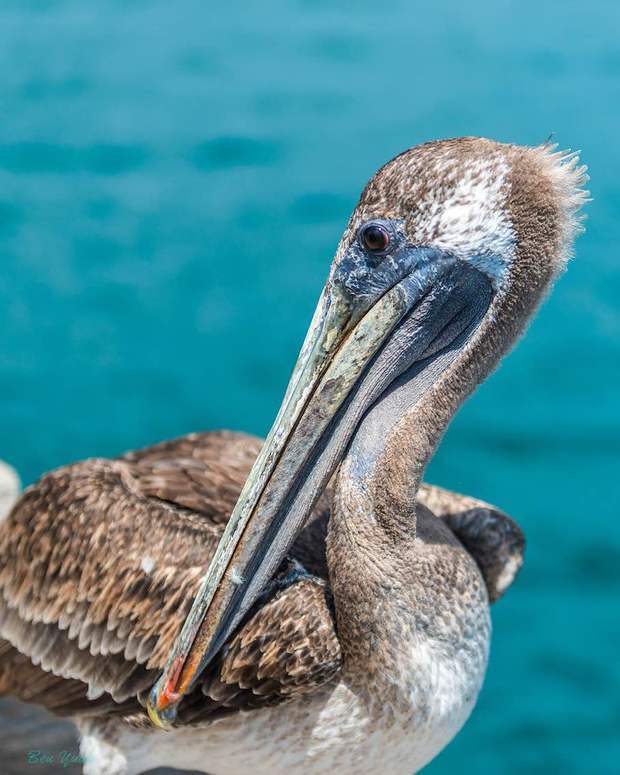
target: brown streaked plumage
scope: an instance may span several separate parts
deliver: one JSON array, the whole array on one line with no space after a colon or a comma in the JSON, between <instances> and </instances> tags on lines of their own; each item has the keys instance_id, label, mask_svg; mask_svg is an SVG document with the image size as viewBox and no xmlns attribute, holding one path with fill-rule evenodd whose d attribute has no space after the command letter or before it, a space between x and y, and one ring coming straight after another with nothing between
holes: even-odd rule
<instances>
[{"instance_id":1,"label":"brown streaked plumage","mask_svg":"<svg viewBox=\"0 0 620 775\"><path fill-rule=\"evenodd\" d=\"M0 641L0 693L39 703L60 715L119 715L129 717L141 711L145 694L156 680L190 607L201 578L262 443L259 438L240 433L214 432L190 435L129 453L118 460L92 459L51 472L26 492L0 533L0 622L5 641ZM326 581L325 543L331 493L324 494L290 553L311 575L278 589L231 642L227 654L186 711L186 718L217 716L225 708L247 708L314 689L340 670L341 658ZM515 543L510 557L522 557L522 536L514 522L487 504L426 484L420 490L420 502L446 521L474 516L509 530ZM105 528L105 547L99 544Z\"/></svg>"},{"instance_id":2,"label":"brown streaked plumage","mask_svg":"<svg viewBox=\"0 0 620 775\"><path fill-rule=\"evenodd\" d=\"M517 525L489 505L421 484L422 473L453 413L514 343L566 260L576 229L584 173L573 157L471 138L412 148L383 167L368 184L343 236L330 275L274 429L250 471L260 442L229 434L196 435L109 461L93 460L53 472L27 491L0 528L0 636L4 637L0 689L78 717L91 773L134 772L164 763L229 775L252 768L256 772L409 772L427 763L456 733L473 707L485 671L489 637L488 602L501 596L521 565L523 540ZM146 726L145 703L153 720L172 729L167 735Z\"/></svg>"}]
</instances>

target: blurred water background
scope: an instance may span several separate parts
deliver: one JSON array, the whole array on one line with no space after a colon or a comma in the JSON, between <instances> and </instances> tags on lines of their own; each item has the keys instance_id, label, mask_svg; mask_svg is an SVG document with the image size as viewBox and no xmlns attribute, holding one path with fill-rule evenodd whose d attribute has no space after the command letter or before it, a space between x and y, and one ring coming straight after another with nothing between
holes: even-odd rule
<instances>
[{"instance_id":1,"label":"blurred water background","mask_svg":"<svg viewBox=\"0 0 620 775\"><path fill-rule=\"evenodd\" d=\"M552 132L561 146L581 149L592 176L587 229L568 272L518 348L456 418L426 478L495 503L517 518L529 538L526 564L517 584L494 610L494 641L487 681L474 715L456 741L428 768L427 773L613 773L620 762L620 673L619 648L620 536L618 507L620 335L620 143L620 5L612 0L554 3L498 1L376 4L263 0L259 3L140 0L3 0L0 11L0 452L30 482L47 469L87 456L108 455L193 430L227 427L264 434L272 421L341 231L363 185L379 165L408 146L433 138L472 134L529 144L543 143Z\"/></svg>"}]
</instances>

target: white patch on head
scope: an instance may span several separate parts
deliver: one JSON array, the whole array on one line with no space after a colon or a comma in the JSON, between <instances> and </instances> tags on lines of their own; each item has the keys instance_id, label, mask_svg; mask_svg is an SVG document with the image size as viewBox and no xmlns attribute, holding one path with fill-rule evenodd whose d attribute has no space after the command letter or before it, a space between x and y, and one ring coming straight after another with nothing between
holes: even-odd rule
<instances>
[{"instance_id":1,"label":"white patch on head","mask_svg":"<svg viewBox=\"0 0 620 775\"><path fill-rule=\"evenodd\" d=\"M507 184L508 164L500 155L492 155L487 158L472 159L465 167L453 158L439 158L430 174L446 181L446 188L439 193L431 188L426 196L415 202L422 217L417 239L450 252L459 258L470 262L491 279L495 287L499 285L515 255L516 235L511 222L507 205Z\"/></svg>"},{"instance_id":2,"label":"white patch on head","mask_svg":"<svg viewBox=\"0 0 620 775\"><path fill-rule=\"evenodd\" d=\"M415 245L435 247L473 265L489 277L496 290L505 285L517 256L518 242L523 224L513 222L520 212L512 200L513 171L528 157L533 164L525 164L533 194L537 189L536 173L541 174L545 197L552 193L546 204L552 207L549 234L542 229L539 239L555 239L554 229L559 228L560 245L553 244L554 254L542 257L553 262L553 271L560 272L571 252L573 240L581 227L578 211L589 196L581 187L587 180L586 167L581 165L577 154L558 152L549 144L529 148L497 143L479 138L462 138L420 146L394 158L379 171L365 190L337 252L336 261L343 256L362 221L372 218L387 218L403 222L407 236ZM520 198L521 216L527 220L527 190L518 189L516 193ZM540 200L532 196L532 205L539 208ZM537 211L532 217L541 217Z\"/></svg>"},{"instance_id":3,"label":"white patch on head","mask_svg":"<svg viewBox=\"0 0 620 775\"><path fill-rule=\"evenodd\" d=\"M144 556L141 561L140 566L143 572L147 574L151 574L155 566L155 562L153 558L149 556Z\"/></svg>"}]
</instances>

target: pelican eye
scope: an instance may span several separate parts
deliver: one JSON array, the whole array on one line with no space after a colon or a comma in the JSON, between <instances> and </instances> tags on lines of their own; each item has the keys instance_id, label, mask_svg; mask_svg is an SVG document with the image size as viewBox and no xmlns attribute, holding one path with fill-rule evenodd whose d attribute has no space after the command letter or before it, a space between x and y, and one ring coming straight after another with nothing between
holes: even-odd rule
<instances>
[{"instance_id":1,"label":"pelican eye","mask_svg":"<svg viewBox=\"0 0 620 775\"><path fill-rule=\"evenodd\" d=\"M382 225L375 223L370 223L361 227L359 234L359 240L362 247L371 253L376 254L385 253L389 248L391 239L388 230Z\"/></svg>"}]
</instances>

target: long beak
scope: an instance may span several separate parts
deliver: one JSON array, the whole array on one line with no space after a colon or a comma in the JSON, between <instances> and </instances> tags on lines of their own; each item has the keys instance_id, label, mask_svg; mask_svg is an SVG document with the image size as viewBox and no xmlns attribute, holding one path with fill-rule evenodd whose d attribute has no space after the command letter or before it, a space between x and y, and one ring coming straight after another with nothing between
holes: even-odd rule
<instances>
[{"instance_id":1,"label":"long beak","mask_svg":"<svg viewBox=\"0 0 620 775\"><path fill-rule=\"evenodd\" d=\"M300 508L291 503L291 491L301 484L317 444L363 370L409 307L407 295L397 284L367 311L364 305L354 304L329 280L320 299L276 420L243 488L200 589L161 677L150 693L148 708L153 723L167 727L174 717L176 705L248 610L277 569L314 504L306 503ZM334 461L320 477L327 482L338 461Z\"/></svg>"},{"instance_id":2,"label":"long beak","mask_svg":"<svg viewBox=\"0 0 620 775\"><path fill-rule=\"evenodd\" d=\"M323 291L277 418L245 484L200 589L160 679L152 689L147 705L153 723L166 728L174 720L178 704L242 619L276 571L340 460L362 413L394 377L394 364L407 328L411 328L414 353L423 354L454 311L452 302L426 304L428 286L417 272L396 283L378 298L350 295L332 276ZM445 315L435 315L437 327L421 326L416 314L409 314L415 307L444 311ZM401 335L384 344L393 331L402 322ZM382 358L391 364L389 369L381 367ZM378 381L372 370L384 376Z\"/></svg>"}]
</instances>

